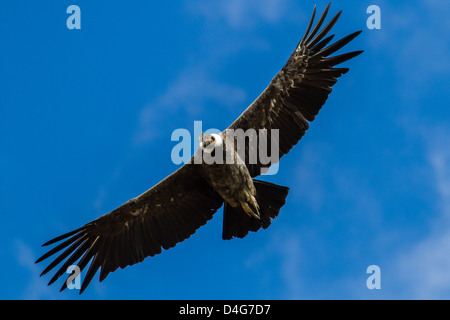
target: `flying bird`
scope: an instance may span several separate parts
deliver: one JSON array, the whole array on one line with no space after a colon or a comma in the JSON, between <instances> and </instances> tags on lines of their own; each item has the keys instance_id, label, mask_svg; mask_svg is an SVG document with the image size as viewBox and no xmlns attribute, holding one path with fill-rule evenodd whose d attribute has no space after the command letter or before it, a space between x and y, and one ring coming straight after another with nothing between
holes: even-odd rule
<instances>
[{"instance_id":1,"label":"flying bird","mask_svg":"<svg viewBox=\"0 0 450 320\"><path fill-rule=\"evenodd\" d=\"M313 27L316 11L315 7L304 35L284 66L255 101L245 110L231 126L219 134L201 134L198 151L190 161L144 193L128 201L116 209L79 228L48 241L43 246L56 245L35 262L37 263L58 254L43 271L41 276L49 272L62 263L48 283L53 283L64 274L69 266L76 265L81 271L89 266L81 285L80 294L84 291L96 273L100 269L99 281L103 281L110 272L141 262L147 257L154 256L188 238L213 217L214 213L223 205L223 239L243 238L251 231L267 228L285 203L289 188L254 179L274 163L264 163L258 158L252 162L251 155L256 152L248 140L244 146L244 157L238 152L235 141L228 136L227 132L240 129L244 131L253 129L258 140L262 132L268 132L269 149L278 153L278 159L289 152L303 136L325 102L338 78L350 70L336 66L362 53L361 50L330 56L353 40L362 31L357 31L329 45L335 35L328 35L341 14L341 10L322 28L330 7L330 3ZM231 163L206 163L204 155L215 156L216 152L230 156ZM278 139L271 139L273 130L277 132ZM68 278L62 286L61 291L68 286Z\"/></svg>"}]
</instances>

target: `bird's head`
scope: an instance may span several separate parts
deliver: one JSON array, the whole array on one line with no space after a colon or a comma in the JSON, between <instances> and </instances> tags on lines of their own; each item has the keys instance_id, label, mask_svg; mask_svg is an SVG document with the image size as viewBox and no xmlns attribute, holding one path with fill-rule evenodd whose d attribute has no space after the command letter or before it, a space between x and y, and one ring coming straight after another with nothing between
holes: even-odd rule
<instances>
[{"instance_id":1,"label":"bird's head","mask_svg":"<svg viewBox=\"0 0 450 320\"><path fill-rule=\"evenodd\" d=\"M202 132L199 137L199 146L202 150L210 153L217 147L218 147L222 146L223 142L223 141L222 137L218 134L206 134Z\"/></svg>"}]
</instances>

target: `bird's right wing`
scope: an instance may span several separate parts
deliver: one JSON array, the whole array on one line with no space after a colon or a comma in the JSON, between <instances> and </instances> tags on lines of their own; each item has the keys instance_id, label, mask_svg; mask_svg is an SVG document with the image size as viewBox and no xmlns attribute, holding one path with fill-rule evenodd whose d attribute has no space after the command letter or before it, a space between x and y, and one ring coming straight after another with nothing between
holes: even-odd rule
<instances>
[{"instance_id":1,"label":"bird's right wing","mask_svg":"<svg viewBox=\"0 0 450 320\"><path fill-rule=\"evenodd\" d=\"M70 265L77 265L82 271L91 260L91 263L82 283L80 295L84 290L100 267L100 282L111 272L142 261L147 257L161 253L161 248L168 249L187 238L201 226L205 224L222 205L223 200L209 185L201 176L202 165L187 164L141 195L131 200L109 213L77 229L62 235L47 242L44 246L61 242L37 260L39 262L57 253L60 253L47 267L41 275L45 274L64 261L63 265L55 273L49 284L55 281L64 274ZM67 280L61 289L62 290L67 287Z\"/></svg>"}]
</instances>

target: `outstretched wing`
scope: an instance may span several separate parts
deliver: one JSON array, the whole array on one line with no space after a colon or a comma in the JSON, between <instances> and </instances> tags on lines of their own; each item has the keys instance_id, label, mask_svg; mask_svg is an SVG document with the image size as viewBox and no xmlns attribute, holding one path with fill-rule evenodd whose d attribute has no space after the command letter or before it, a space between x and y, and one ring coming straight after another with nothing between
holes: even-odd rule
<instances>
[{"instance_id":1,"label":"outstretched wing","mask_svg":"<svg viewBox=\"0 0 450 320\"><path fill-rule=\"evenodd\" d=\"M335 68L335 66L358 55L364 51L356 51L328 57L343 47L356 37L361 31L355 32L328 46L334 35L326 36L337 21L342 11L335 15L326 26L320 30L329 10L330 3L311 32L316 10L315 6L309 25L304 36L282 69L273 79L268 86L262 93L241 115L228 129L241 130L255 129L258 135L260 129L267 129L267 141L271 141L271 129L278 129L279 138L278 145L268 145L268 156L273 148L278 148L279 158L290 151L293 146L297 144L309 127L308 121L313 121L326 100L338 78L349 70L348 68ZM272 163L265 165L259 160L254 163L249 163L249 156L253 151L259 155L259 150L248 150L256 145L248 142L245 146L245 161L252 177L259 175L263 167L269 167Z\"/></svg>"},{"instance_id":2,"label":"outstretched wing","mask_svg":"<svg viewBox=\"0 0 450 320\"><path fill-rule=\"evenodd\" d=\"M87 224L80 228L48 241L44 246L62 242L37 260L39 262L57 253L60 253L47 267L40 276L47 273L65 260L50 281L49 285L62 276L70 265L77 265L81 271L91 262L82 284L80 295L84 290L100 267L100 281L104 280L109 273L121 268L141 262L147 257L161 253L161 248L168 249L192 235L199 227L205 224L222 205L223 200L209 185L201 176L201 165L187 164L141 195L127 202L118 208ZM65 289L67 285L66 280L61 290Z\"/></svg>"}]
</instances>

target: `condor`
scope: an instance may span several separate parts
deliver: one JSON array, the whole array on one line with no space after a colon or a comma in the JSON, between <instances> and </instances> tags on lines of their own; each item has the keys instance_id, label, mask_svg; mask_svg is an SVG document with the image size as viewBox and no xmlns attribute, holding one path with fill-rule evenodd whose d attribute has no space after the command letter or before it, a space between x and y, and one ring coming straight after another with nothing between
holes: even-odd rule
<instances>
[{"instance_id":1,"label":"condor","mask_svg":"<svg viewBox=\"0 0 450 320\"><path fill-rule=\"evenodd\" d=\"M222 239L243 238L251 231L267 228L285 203L289 188L253 179L271 165L257 161L249 162L249 155L257 150L247 149L243 157L234 148L237 144L227 140L226 129L220 134L211 135L201 134L200 148L192 160L201 153L225 152L233 157L233 162L220 164L191 161L145 192L114 210L83 226L46 242L44 246L57 244L35 262L40 262L58 253L57 257L45 268L42 276L61 264L48 284L52 284L64 274L70 265L77 265L81 270L90 265L82 282L80 294L86 289L96 272L100 269L100 281L104 280L110 272L141 262L147 257L161 253L162 249L168 249L191 236L196 230L207 222L220 207L224 204L223 227ZM280 159L301 139L325 102L338 78L350 69L336 66L358 55L363 51L357 51L330 56L354 39L362 31L357 31L329 45L335 35L327 35L340 17L340 11L321 29L330 8L329 4L313 28L316 7L304 35L284 66L255 101L248 107L228 129L246 131L251 128L256 132L278 130L278 141L267 147L272 151L277 150ZM60 289L67 287L67 280Z\"/></svg>"}]
</instances>

